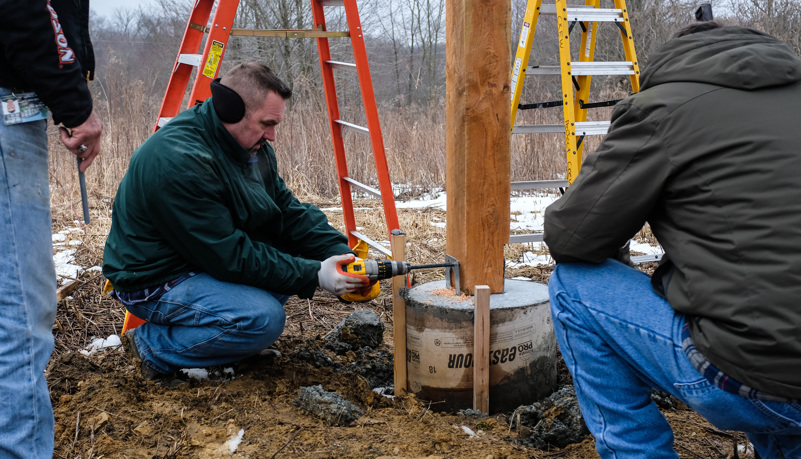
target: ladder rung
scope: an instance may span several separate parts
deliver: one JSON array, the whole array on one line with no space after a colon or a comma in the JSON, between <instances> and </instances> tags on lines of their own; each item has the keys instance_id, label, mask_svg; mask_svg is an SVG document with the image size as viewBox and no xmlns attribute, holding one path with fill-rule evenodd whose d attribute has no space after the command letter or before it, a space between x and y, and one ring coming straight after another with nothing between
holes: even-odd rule
<instances>
[{"instance_id":1,"label":"ladder rung","mask_svg":"<svg viewBox=\"0 0 801 459\"><path fill-rule=\"evenodd\" d=\"M631 261L638 264L643 263L652 262L656 262L660 261L663 255L664 254L656 254L637 256L631 256Z\"/></svg>"},{"instance_id":2,"label":"ladder rung","mask_svg":"<svg viewBox=\"0 0 801 459\"><path fill-rule=\"evenodd\" d=\"M350 123L340 120L335 120L335 123L339 124L346 128L352 129L357 132L364 134L369 134L369 129L355 124Z\"/></svg>"},{"instance_id":3,"label":"ladder rung","mask_svg":"<svg viewBox=\"0 0 801 459\"><path fill-rule=\"evenodd\" d=\"M180 54L178 58L178 63L190 65L196 67L200 65L202 61L202 54Z\"/></svg>"},{"instance_id":4,"label":"ladder rung","mask_svg":"<svg viewBox=\"0 0 801 459\"><path fill-rule=\"evenodd\" d=\"M377 242L369 238L363 234L356 231L351 231L350 234L359 239L364 241L366 243L371 247L381 252L389 258L393 257L392 256L392 252L384 246Z\"/></svg>"},{"instance_id":5,"label":"ladder rung","mask_svg":"<svg viewBox=\"0 0 801 459\"><path fill-rule=\"evenodd\" d=\"M532 233L529 234L510 235L509 239L509 243L518 243L539 242L543 242L543 233Z\"/></svg>"},{"instance_id":6,"label":"ladder rung","mask_svg":"<svg viewBox=\"0 0 801 459\"><path fill-rule=\"evenodd\" d=\"M555 188L564 188L570 185L567 180L540 180L538 181L523 181L511 182L511 190L528 190L532 189Z\"/></svg>"},{"instance_id":7,"label":"ladder rung","mask_svg":"<svg viewBox=\"0 0 801 459\"><path fill-rule=\"evenodd\" d=\"M312 29L308 30L296 29L250 29L234 28L229 35L236 36L268 37L291 38L322 38L345 37L350 37L349 31L324 31Z\"/></svg>"},{"instance_id":8,"label":"ladder rung","mask_svg":"<svg viewBox=\"0 0 801 459\"><path fill-rule=\"evenodd\" d=\"M335 69L346 70L356 70L356 64L354 63L350 63L335 61L326 61L326 65L327 63L331 68Z\"/></svg>"},{"instance_id":9,"label":"ladder rung","mask_svg":"<svg viewBox=\"0 0 801 459\"><path fill-rule=\"evenodd\" d=\"M377 189L357 181L349 177L344 177L343 179L351 184L356 187L362 190L379 198L382 198L381 192Z\"/></svg>"},{"instance_id":10,"label":"ladder rung","mask_svg":"<svg viewBox=\"0 0 801 459\"><path fill-rule=\"evenodd\" d=\"M624 20L621 9L608 9L588 7L570 7L566 8L568 21L593 22L624 22ZM545 15L556 15L556 4L547 4L541 5L540 14Z\"/></svg>"},{"instance_id":11,"label":"ladder rung","mask_svg":"<svg viewBox=\"0 0 801 459\"><path fill-rule=\"evenodd\" d=\"M344 6L344 1L342 0L319 0L319 2L322 6L326 7L327 6Z\"/></svg>"},{"instance_id":12,"label":"ladder rung","mask_svg":"<svg viewBox=\"0 0 801 459\"><path fill-rule=\"evenodd\" d=\"M172 118L173 117L160 117L158 120L158 127L162 127L169 122Z\"/></svg>"},{"instance_id":13,"label":"ladder rung","mask_svg":"<svg viewBox=\"0 0 801 459\"><path fill-rule=\"evenodd\" d=\"M548 124L546 125L523 125L515 126L512 130L512 134L529 134L552 133L561 133L565 132L565 128L563 124ZM610 122L606 121L591 121L587 122L579 122L575 123L575 135L603 135L607 133Z\"/></svg>"},{"instance_id":14,"label":"ladder rung","mask_svg":"<svg viewBox=\"0 0 801 459\"><path fill-rule=\"evenodd\" d=\"M593 75L630 75L635 73L632 62L577 62L575 61L570 64L571 69L570 74L574 76ZM545 66L531 66L527 68L527 74L542 75L559 75L561 72L560 66L550 65Z\"/></svg>"}]
</instances>

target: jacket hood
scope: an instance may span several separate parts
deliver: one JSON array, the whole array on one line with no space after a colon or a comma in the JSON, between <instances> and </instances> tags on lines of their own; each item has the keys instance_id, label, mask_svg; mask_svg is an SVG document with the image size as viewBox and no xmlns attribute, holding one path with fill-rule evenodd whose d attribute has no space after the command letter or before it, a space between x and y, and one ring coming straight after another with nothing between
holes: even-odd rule
<instances>
[{"instance_id":1,"label":"jacket hood","mask_svg":"<svg viewBox=\"0 0 801 459\"><path fill-rule=\"evenodd\" d=\"M707 83L736 89L749 90L793 84L801 80L801 61L789 47L778 39L755 30L739 27L724 27L672 39L651 55L641 77L642 90L664 83L681 82Z\"/></svg>"}]
</instances>

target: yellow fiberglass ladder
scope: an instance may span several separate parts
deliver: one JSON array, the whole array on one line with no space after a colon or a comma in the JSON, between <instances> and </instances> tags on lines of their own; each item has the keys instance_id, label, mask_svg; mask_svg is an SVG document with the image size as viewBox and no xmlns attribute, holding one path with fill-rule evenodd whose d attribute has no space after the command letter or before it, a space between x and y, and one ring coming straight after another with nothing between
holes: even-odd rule
<instances>
[{"instance_id":1,"label":"yellow fiberglass ladder","mask_svg":"<svg viewBox=\"0 0 801 459\"><path fill-rule=\"evenodd\" d=\"M587 109L614 105L617 101L589 102L591 77L597 75L628 75L633 93L639 92L639 66L636 57L628 11L624 0L613 0L614 8L601 8L601 0L588 0L582 5L568 5L566 0L557 0L555 4L542 4L542 0L529 0L512 69L511 124L512 134L564 133L567 168L565 179L518 182L512 182L512 190L551 188L562 188L570 185L577 175L581 165L583 142L585 135L606 135L610 121L587 121ZM559 50L559 65L528 65L538 21L543 17L556 18ZM626 62L594 62L598 23L611 22L619 28ZM526 76L557 76L561 76L561 99L550 102L524 104L520 102ZM563 106L564 124L514 125L518 110L545 108ZM571 54L570 35L577 23L582 31L578 59L574 59ZM510 243L538 242L542 240L542 233L510 236Z\"/></svg>"}]
</instances>

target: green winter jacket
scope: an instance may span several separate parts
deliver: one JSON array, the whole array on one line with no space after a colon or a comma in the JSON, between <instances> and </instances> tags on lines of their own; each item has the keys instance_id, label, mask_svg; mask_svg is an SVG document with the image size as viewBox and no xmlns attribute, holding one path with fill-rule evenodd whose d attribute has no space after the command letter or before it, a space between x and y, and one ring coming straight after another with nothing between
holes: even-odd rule
<instances>
[{"instance_id":1,"label":"green winter jacket","mask_svg":"<svg viewBox=\"0 0 801 459\"><path fill-rule=\"evenodd\" d=\"M250 285L283 294L296 294L304 299L312 297L317 286L320 261L334 255L351 253L346 237L329 225L326 217L317 207L297 201L278 173L273 148L267 143L257 152L257 162L249 162L250 156L226 130L217 116L211 99L180 114L155 133L133 154L129 168L120 184L113 206L112 225L105 247L103 272L117 290L129 292L159 285L191 271L206 273L221 281Z\"/></svg>"},{"instance_id":2,"label":"green winter jacket","mask_svg":"<svg viewBox=\"0 0 801 459\"><path fill-rule=\"evenodd\" d=\"M656 291L664 295L674 309L698 320L690 320L692 340L710 362L740 382L774 395L801 400L801 141L801 61L784 43L751 29L728 27L673 39L651 56L641 79L642 91L620 102L613 111L611 128L597 151L587 157L576 180L563 197L546 209L544 238L556 262L584 261L598 262L615 257L616 251L647 222L667 254L652 280Z\"/></svg>"}]
</instances>

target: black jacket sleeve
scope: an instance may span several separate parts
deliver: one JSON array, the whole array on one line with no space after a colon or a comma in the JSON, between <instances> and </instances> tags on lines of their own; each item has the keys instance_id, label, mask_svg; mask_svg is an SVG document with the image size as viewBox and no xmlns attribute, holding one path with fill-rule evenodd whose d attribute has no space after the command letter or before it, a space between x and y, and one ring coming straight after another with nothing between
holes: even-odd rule
<instances>
[{"instance_id":1,"label":"black jacket sleeve","mask_svg":"<svg viewBox=\"0 0 801 459\"><path fill-rule=\"evenodd\" d=\"M671 166L659 135L659 116L641 111L638 107L622 102L615 107L609 132L597 150L587 156L576 179L564 195L545 210L544 241L556 263L581 261L599 263L609 258L616 258L621 247L641 229L660 198L663 185L670 173Z\"/></svg>"},{"instance_id":2,"label":"black jacket sleeve","mask_svg":"<svg viewBox=\"0 0 801 459\"><path fill-rule=\"evenodd\" d=\"M0 86L22 91L34 91L51 110L54 124L62 123L69 128L82 124L92 112L92 101L86 80L91 69L84 73L79 57L82 53L86 60L93 59L83 19L88 8L87 0L62 1L57 4L64 12L59 14L49 0L28 0L24 1L0 0Z\"/></svg>"}]
</instances>

